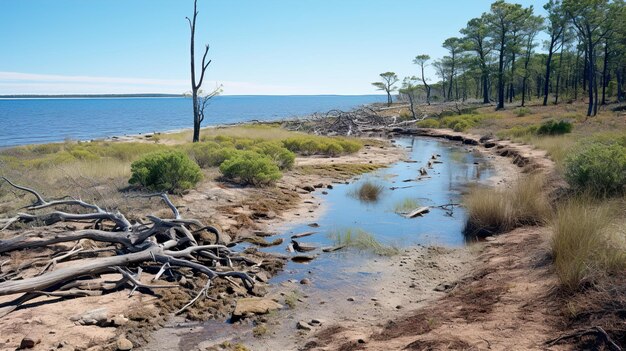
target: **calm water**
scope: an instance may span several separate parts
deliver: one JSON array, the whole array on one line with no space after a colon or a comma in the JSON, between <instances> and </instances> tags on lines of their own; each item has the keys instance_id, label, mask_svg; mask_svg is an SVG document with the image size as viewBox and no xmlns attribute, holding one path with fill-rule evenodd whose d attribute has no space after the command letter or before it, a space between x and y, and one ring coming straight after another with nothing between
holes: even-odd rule
<instances>
[{"instance_id":1,"label":"calm water","mask_svg":"<svg viewBox=\"0 0 626 351\"><path fill-rule=\"evenodd\" d=\"M325 195L320 194L327 209L317 221L319 228L312 228L305 224L284 230L285 244L280 247L274 247L266 250L283 253L291 235L298 232L315 231L319 233L297 240L302 242L311 243L319 247L333 246L336 232L349 228L363 230L371 234L380 242L399 247L404 247L418 244L429 245L457 246L464 245L465 239L462 232L466 219L466 214L463 208L455 207L451 216L441 209L434 209L422 217L407 219L394 212L395 206L407 199L415 200L422 206L434 206L460 202L460 192L467 184L487 179L494 172L480 154L470 152L470 148L451 142L426 138L398 138L397 146L409 149L410 159L417 163L399 162L388 167L366 175L349 184L338 184ZM312 272L316 272L319 277L325 277L324 283L317 279L322 288L331 288L344 283L346 279L359 280L354 275L346 274L345 270L353 271L355 266L365 255L349 250L341 250L333 253L311 252L321 254L318 258L306 265L289 262L285 271L274 278L275 282L307 276ZM365 203L351 196L351 191L361 185L366 179L382 185L385 189L376 203ZM427 171L431 177L418 181L404 181L418 178L420 167L424 167L432 154L439 154L443 163L433 165L433 169ZM391 190L392 187L407 187Z\"/></svg>"},{"instance_id":2,"label":"calm water","mask_svg":"<svg viewBox=\"0 0 626 351\"><path fill-rule=\"evenodd\" d=\"M67 139L85 140L120 135L172 130L192 127L192 113L191 100L186 98L94 98L92 99L0 99L0 147L60 141ZM274 120L307 115L317 112L325 112L332 109L348 110L358 106L375 102L383 102L386 97L377 95L351 96L217 96L207 109L207 116L203 125L225 124L253 120Z\"/></svg>"}]
</instances>

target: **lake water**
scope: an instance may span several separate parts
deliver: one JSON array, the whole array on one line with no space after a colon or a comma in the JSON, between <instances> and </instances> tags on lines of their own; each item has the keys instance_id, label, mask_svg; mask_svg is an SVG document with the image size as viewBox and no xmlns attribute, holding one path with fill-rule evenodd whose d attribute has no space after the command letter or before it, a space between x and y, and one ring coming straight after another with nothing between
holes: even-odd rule
<instances>
[{"instance_id":1,"label":"lake water","mask_svg":"<svg viewBox=\"0 0 626 351\"><path fill-rule=\"evenodd\" d=\"M99 98L65 99L54 98L42 99L0 99L0 147L62 141L66 139L84 140L121 135L192 128L192 108L190 98L179 98ZM334 109L347 110L370 103L387 101L384 96L376 95L348 96L324 95L320 96L219 96L213 99L207 109L204 126L233 123L254 120L268 121L309 115L316 112L324 112Z\"/></svg>"}]
</instances>

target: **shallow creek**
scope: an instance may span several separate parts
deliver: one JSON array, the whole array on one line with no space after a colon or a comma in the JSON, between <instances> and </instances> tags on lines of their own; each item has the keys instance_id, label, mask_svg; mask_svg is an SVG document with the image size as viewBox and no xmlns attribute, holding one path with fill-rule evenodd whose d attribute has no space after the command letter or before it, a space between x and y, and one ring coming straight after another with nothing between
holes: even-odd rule
<instances>
[{"instance_id":1,"label":"shallow creek","mask_svg":"<svg viewBox=\"0 0 626 351\"><path fill-rule=\"evenodd\" d=\"M401 137L395 140L397 146L407 149L407 159L354 179L347 184L334 184L332 189L318 189L314 194L324 208L313 227L306 223L272 229L280 234L267 239L285 238L283 245L262 250L291 256L298 254L288 252L287 247L293 234L314 231L312 235L295 240L318 248L305 254L318 256L308 263L288 262L284 271L271 279L268 297L283 298L290 293L297 302L294 309L286 308L268 317L268 325L275 319L270 335L258 339L252 336L253 324L230 324L226 321L211 321L200 324L173 323L155 334L159 346L185 350L214 345L226 340L233 343L241 342L254 350L291 349L296 341L291 339L296 332L296 321L314 318L333 321L350 312L351 307L333 301L376 300L370 297L378 295L371 282L383 280L389 274L387 258L364 251L348 248L333 252L322 252L321 248L336 245L337 233L362 230L370 234L380 243L401 249L433 245L451 247L462 247L465 242L462 232L466 217L463 207L455 207L452 212L432 207L430 212L421 217L407 218L397 213L398 207L406 203L416 207L441 205L460 202L461 191L469 184L484 181L496 173L485 157L468 146L438 139ZM365 181L370 181L384 188L378 200L373 202L363 202L352 194ZM441 162L433 164L426 177L418 180L420 168L425 168L432 155L438 155L437 160ZM305 285L298 283L305 278L311 282Z\"/></svg>"}]
</instances>

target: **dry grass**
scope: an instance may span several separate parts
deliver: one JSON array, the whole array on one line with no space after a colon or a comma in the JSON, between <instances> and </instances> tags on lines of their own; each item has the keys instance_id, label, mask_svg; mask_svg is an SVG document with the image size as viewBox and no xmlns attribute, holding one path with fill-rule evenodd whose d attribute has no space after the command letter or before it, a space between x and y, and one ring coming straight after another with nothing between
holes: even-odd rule
<instances>
[{"instance_id":1,"label":"dry grass","mask_svg":"<svg viewBox=\"0 0 626 351\"><path fill-rule=\"evenodd\" d=\"M354 197L362 201L367 202L375 202L378 200L384 189L384 186L369 180L366 180L357 187L357 188L350 191L349 194Z\"/></svg>"},{"instance_id":2,"label":"dry grass","mask_svg":"<svg viewBox=\"0 0 626 351\"><path fill-rule=\"evenodd\" d=\"M465 230L465 234L472 237L481 237L506 232L516 227L524 225L537 225L545 223L551 216L551 208L544 194L544 182L541 176L535 175L530 175L520 179L510 189L494 189L478 187L472 189L463 199L469 215Z\"/></svg>"},{"instance_id":3,"label":"dry grass","mask_svg":"<svg viewBox=\"0 0 626 351\"><path fill-rule=\"evenodd\" d=\"M600 277L626 268L626 246L624 228L624 223L616 224L617 204L610 202L595 202L586 196L571 199L567 202L559 206L552 222L553 234L551 242L551 248L557 274L563 287L569 290L575 290L586 282L593 283Z\"/></svg>"},{"instance_id":4,"label":"dry grass","mask_svg":"<svg viewBox=\"0 0 626 351\"><path fill-rule=\"evenodd\" d=\"M200 133L202 140L210 140L218 136L222 136L238 138L248 138L266 140L280 140L292 137L303 136L308 134L298 132L290 131L280 128L279 124L252 124L232 127L213 127L203 128ZM192 130L186 130L181 132L164 134L160 134L160 141L166 143L189 143L192 139Z\"/></svg>"}]
</instances>

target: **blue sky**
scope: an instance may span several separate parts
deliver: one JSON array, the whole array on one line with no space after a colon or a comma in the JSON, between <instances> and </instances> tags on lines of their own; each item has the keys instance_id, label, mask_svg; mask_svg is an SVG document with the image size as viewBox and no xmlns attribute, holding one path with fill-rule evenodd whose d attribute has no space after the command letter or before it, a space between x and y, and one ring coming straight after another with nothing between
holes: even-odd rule
<instances>
[{"instance_id":1,"label":"blue sky","mask_svg":"<svg viewBox=\"0 0 626 351\"><path fill-rule=\"evenodd\" d=\"M252 94L366 94L377 93L370 84L381 71L396 71L400 77L417 74L416 66L410 61L418 54L426 53L436 58L446 54L441 44L445 38L459 35L458 31L470 19L488 10L491 1L485 0L233 0L198 0L197 48L201 49L206 41L211 44L210 57L213 61L207 73L205 90L222 83L227 95ZM192 15L193 0L0 0L0 94L135 93L151 92L182 93L189 90L189 27L184 17ZM518 1L526 6L533 4L541 14L544 1ZM426 73L434 78L434 71Z\"/></svg>"}]
</instances>

